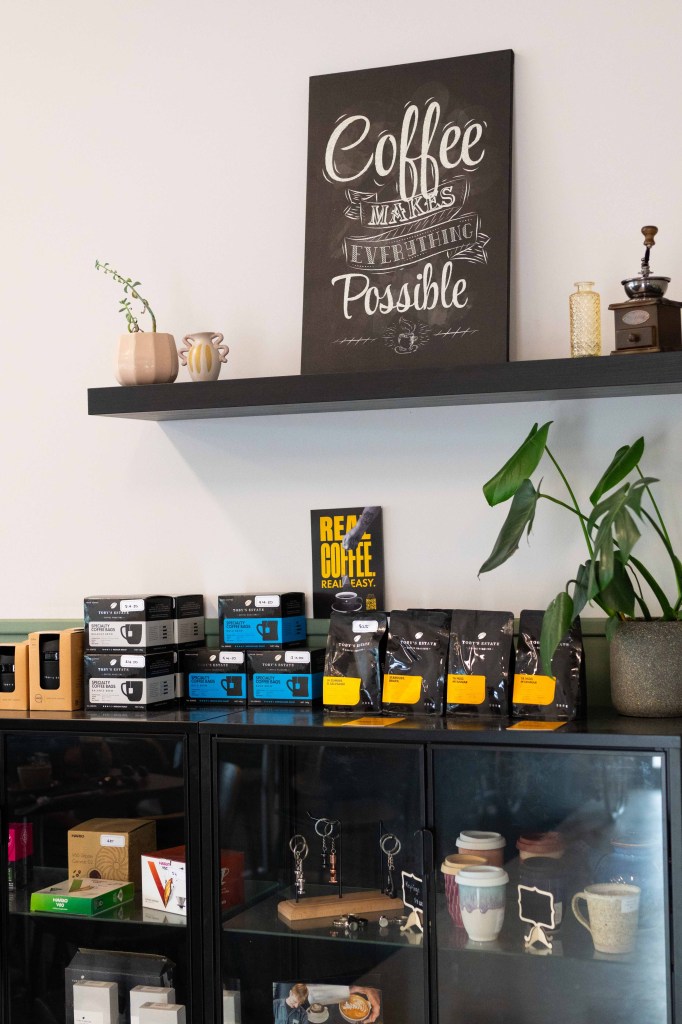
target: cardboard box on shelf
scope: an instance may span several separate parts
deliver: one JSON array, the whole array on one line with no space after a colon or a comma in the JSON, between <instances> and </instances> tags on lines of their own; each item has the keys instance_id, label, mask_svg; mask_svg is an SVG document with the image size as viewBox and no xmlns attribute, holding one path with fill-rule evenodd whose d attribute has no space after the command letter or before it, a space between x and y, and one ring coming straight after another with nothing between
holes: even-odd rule
<instances>
[{"instance_id":1,"label":"cardboard box on shelf","mask_svg":"<svg viewBox=\"0 0 682 1024\"><path fill-rule=\"evenodd\" d=\"M177 652L173 649L143 653L117 652L87 652L84 657L85 690L88 710L145 710L151 706L155 708L173 703L176 696Z\"/></svg>"},{"instance_id":2,"label":"cardboard box on shelf","mask_svg":"<svg viewBox=\"0 0 682 1024\"><path fill-rule=\"evenodd\" d=\"M61 631L39 631L30 633L28 637L29 653L29 707L31 711L69 711L80 710L83 706L83 666L84 632L83 628L69 628Z\"/></svg>"},{"instance_id":3,"label":"cardboard box on shelf","mask_svg":"<svg viewBox=\"0 0 682 1024\"><path fill-rule=\"evenodd\" d=\"M173 596L173 642L179 650L201 647L205 644L205 605L204 596L200 594Z\"/></svg>"},{"instance_id":4,"label":"cardboard box on shelf","mask_svg":"<svg viewBox=\"0 0 682 1024\"><path fill-rule=\"evenodd\" d=\"M73 1021L73 990L76 983L84 979L102 981L115 982L118 986L120 1021L128 1021L129 991L138 984L168 988L173 986L175 963L164 956L150 953L139 953L112 951L104 949L96 949L80 948L65 969L65 1018L67 1022Z\"/></svg>"},{"instance_id":5,"label":"cardboard box on shelf","mask_svg":"<svg viewBox=\"0 0 682 1024\"><path fill-rule=\"evenodd\" d=\"M141 857L143 853L154 850L156 845L156 825L153 819L93 818L81 823L68 831L68 873L71 878L97 878L120 881L131 881L139 890L141 883Z\"/></svg>"},{"instance_id":6,"label":"cardboard box on shelf","mask_svg":"<svg viewBox=\"0 0 682 1024\"><path fill-rule=\"evenodd\" d=\"M86 597L84 601L84 618L87 650L128 651L144 652L149 649L172 645L174 641L174 599L168 595L111 595Z\"/></svg>"},{"instance_id":7,"label":"cardboard box on shelf","mask_svg":"<svg viewBox=\"0 0 682 1024\"><path fill-rule=\"evenodd\" d=\"M86 980L82 980L75 983L73 987L74 1005L74 1024L118 1024L119 1017L118 1008L118 985L113 982Z\"/></svg>"},{"instance_id":8,"label":"cardboard box on shelf","mask_svg":"<svg viewBox=\"0 0 682 1024\"><path fill-rule=\"evenodd\" d=\"M129 882L115 882L91 878L77 879L71 878L31 893L30 910L34 912L51 912L92 917L132 900L134 896L134 885Z\"/></svg>"},{"instance_id":9,"label":"cardboard box on shelf","mask_svg":"<svg viewBox=\"0 0 682 1024\"><path fill-rule=\"evenodd\" d=\"M194 649L180 653L180 660L185 684L184 688L187 699L194 703L220 703L227 702L232 706L245 706L247 702L246 652L206 648Z\"/></svg>"},{"instance_id":10,"label":"cardboard box on shelf","mask_svg":"<svg viewBox=\"0 0 682 1024\"><path fill-rule=\"evenodd\" d=\"M0 710L29 710L29 676L28 641L0 645Z\"/></svg>"},{"instance_id":11,"label":"cardboard box on shelf","mask_svg":"<svg viewBox=\"0 0 682 1024\"><path fill-rule=\"evenodd\" d=\"M307 632L305 613L305 596L302 592L223 595L218 596L219 640L222 647L240 649L257 648L262 649L293 646L299 646L305 643Z\"/></svg>"},{"instance_id":12,"label":"cardboard box on shelf","mask_svg":"<svg viewBox=\"0 0 682 1024\"><path fill-rule=\"evenodd\" d=\"M187 916L186 850L185 845L142 855L142 908ZM220 865L220 905L223 910L244 902L244 855L242 851L222 850Z\"/></svg>"},{"instance_id":13,"label":"cardboard box on shelf","mask_svg":"<svg viewBox=\"0 0 682 1024\"><path fill-rule=\"evenodd\" d=\"M325 653L324 647L315 649L254 651L248 652L249 674L248 705L291 705L307 707L321 704Z\"/></svg>"},{"instance_id":14,"label":"cardboard box on shelf","mask_svg":"<svg viewBox=\"0 0 682 1024\"><path fill-rule=\"evenodd\" d=\"M139 1015L140 1007L146 1003L175 1003L175 989L171 987L166 987L143 985L137 985L130 990L130 1024L139 1024Z\"/></svg>"}]
</instances>

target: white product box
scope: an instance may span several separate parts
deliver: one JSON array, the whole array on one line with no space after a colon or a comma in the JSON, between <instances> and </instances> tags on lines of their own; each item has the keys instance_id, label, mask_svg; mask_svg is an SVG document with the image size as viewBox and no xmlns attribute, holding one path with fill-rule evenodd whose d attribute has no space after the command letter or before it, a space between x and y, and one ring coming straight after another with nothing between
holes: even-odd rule
<instances>
[{"instance_id":1,"label":"white product box","mask_svg":"<svg viewBox=\"0 0 682 1024\"><path fill-rule=\"evenodd\" d=\"M142 902L143 908L155 909L178 915L187 916L185 847L181 846L142 855Z\"/></svg>"},{"instance_id":2,"label":"white product box","mask_svg":"<svg viewBox=\"0 0 682 1024\"><path fill-rule=\"evenodd\" d=\"M241 1015L240 992L223 989L223 1024L241 1024Z\"/></svg>"},{"instance_id":3,"label":"white product box","mask_svg":"<svg viewBox=\"0 0 682 1024\"><path fill-rule=\"evenodd\" d=\"M141 1005L139 1013L139 1024L186 1024L186 1015L185 1006L181 1004L170 1003L149 1002Z\"/></svg>"},{"instance_id":4,"label":"white product box","mask_svg":"<svg viewBox=\"0 0 682 1024\"><path fill-rule=\"evenodd\" d=\"M117 983L87 980L80 980L73 985L74 1024L118 1024L118 987Z\"/></svg>"},{"instance_id":5,"label":"white product box","mask_svg":"<svg viewBox=\"0 0 682 1024\"><path fill-rule=\"evenodd\" d=\"M159 1004L164 1003L171 1004L175 1004L175 989L153 986L137 985L130 990L130 1024L140 1024L139 1019L140 1007L146 1003L152 1003Z\"/></svg>"}]
</instances>

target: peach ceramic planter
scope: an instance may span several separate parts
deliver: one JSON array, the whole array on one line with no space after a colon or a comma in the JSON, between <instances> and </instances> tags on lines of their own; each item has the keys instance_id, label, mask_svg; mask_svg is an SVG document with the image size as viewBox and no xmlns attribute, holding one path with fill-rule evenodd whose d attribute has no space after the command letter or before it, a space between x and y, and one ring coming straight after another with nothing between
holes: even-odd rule
<instances>
[{"instance_id":1,"label":"peach ceramic planter","mask_svg":"<svg viewBox=\"0 0 682 1024\"><path fill-rule=\"evenodd\" d=\"M173 336L167 333L139 331L120 335L116 376L121 385L139 385L157 383L169 383L175 381L179 369L178 354Z\"/></svg>"}]
</instances>

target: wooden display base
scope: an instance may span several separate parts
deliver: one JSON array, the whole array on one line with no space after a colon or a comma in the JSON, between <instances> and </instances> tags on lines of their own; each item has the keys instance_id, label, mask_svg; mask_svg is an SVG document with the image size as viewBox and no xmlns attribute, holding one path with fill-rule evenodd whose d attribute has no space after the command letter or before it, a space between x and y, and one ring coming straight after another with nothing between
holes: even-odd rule
<instances>
[{"instance_id":1,"label":"wooden display base","mask_svg":"<svg viewBox=\"0 0 682 1024\"><path fill-rule=\"evenodd\" d=\"M397 898L390 898L377 889L363 892L349 893L340 896L331 894L317 897L302 898L297 901L293 899L283 901L278 904L278 914L287 921L298 921L340 917L349 914L360 916L375 912L390 912L394 916L403 911L403 902Z\"/></svg>"}]
</instances>

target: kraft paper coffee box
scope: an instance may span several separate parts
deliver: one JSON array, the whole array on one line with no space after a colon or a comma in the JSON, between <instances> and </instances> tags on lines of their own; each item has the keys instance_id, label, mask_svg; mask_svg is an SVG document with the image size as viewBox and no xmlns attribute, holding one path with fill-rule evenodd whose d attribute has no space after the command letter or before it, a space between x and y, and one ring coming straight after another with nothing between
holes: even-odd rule
<instances>
[{"instance_id":1,"label":"kraft paper coffee box","mask_svg":"<svg viewBox=\"0 0 682 1024\"><path fill-rule=\"evenodd\" d=\"M0 710L29 710L29 674L28 641L0 645Z\"/></svg>"},{"instance_id":2,"label":"kraft paper coffee box","mask_svg":"<svg viewBox=\"0 0 682 1024\"><path fill-rule=\"evenodd\" d=\"M30 633L28 637L29 653L29 707L31 711L79 711L83 706L83 655L84 633L83 628L70 628L59 631L42 631Z\"/></svg>"},{"instance_id":3,"label":"kraft paper coffee box","mask_svg":"<svg viewBox=\"0 0 682 1024\"><path fill-rule=\"evenodd\" d=\"M95 878L122 881L132 881L139 890L141 883L141 857L143 853L153 851L156 846L156 823L153 819L93 818L79 824L68 832L68 873L70 878Z\"/></svg>"},{"instance_id":4,"label":"kraft paper coffee box","mask_svg":"<svg viewBox=\"0 0 682 1024\"><path fill-rule=\"evenodd\" d=\"M140 985L168 988L173 987L175 963L161 954L122 952L99 949L80 948L65 969L65 1019L68 1023L74 1020L74 985L84 980L94 980L115 983L118 988L118 1017L115 1024L122 1024L129 1020L130 993L133 988Z\"/></svg>"},{"instance_id":5,"label":"kraft paper coffee box","mask_svg":"<svg viewBox=\"0 0 682 1024\"><path fill-rule=\"evenodd\" d=\"M248 655L249 671L248 705L286 705L311 706L321 703L325 648L311 649L282 649L263 651L250 651Z\"/></svg>"},{"instance_id":6,"label":"kraft paper coffee box","mask_svg":"<svg viewBox=\"0 0 682 1024\"><path fill-rule=\"evenodd\" d=\"M173 643L180 650L201 647L205 645L205 605L204 596L200 594L173 596Z\"/></svg>"},{"instance_id":7,"label":"kraft paper coffee box","mask_svg":"<svg viewBox=\"0 0 682 1024\"><path fill-rule=\"evenodd\" d=\"M186 847L182 845L142 856L142 906L146 909L187 916L186 857ZM244 855L242 851L221 850L220 861L220 907L226 909L244 903Z\"/></svg>"},{"instance_id":8,"label":"kraft paper coffee box","mask_svg":"<svg viewBox=\"0 0 682 1024\"><path fill-rule=\"evenodd\" d=\"M223 595L218 597L219 635L221 646L229 648L254 649L275 649L280 647L301 646L305 643L307 632L305 613L305 596L301 591L279 594L253 594Z\"/></svg>"},{"instance_id":9,"label":"kraft paper coffee box","mask_svg":"<svg viewBox=\"0 0 682 1024\"><path fill-rule=\"evenodd\" d=\"M168 646L174 644L174 621L175 609L173 597L162 595L143 595L121 596L88 596L84 601L84 617L86 636L86 646L87 650L138 651L143 652L150 649Z\"/></svg>"},{"instance_id":10,"label":"kraft paper coffee box","mask_svg":"<svg viewBox=\"0 0 682 1024\"><path fill-rule=\"evenodd\" d=\"M245 651L232 651L223 649L199 648L180 653L180 661L184 683L184 693L189 702L205 702L220 703L229 702L230 706L244 706L247 702L247 656Z\"/></svg>"},{"instance_id":11,"label":"kraft paper coffee box","mask_svg":"<svg viewBox=\"0 0 682 1024\"><path fill-rule=\"evenodd\" d=\"M145 710L151 707L157 708L174 702L178 656L174 649L149 653L123 653L111 651L105 652L88 652L83 657L87 710Z\"/></svg>"}]
</instances>

